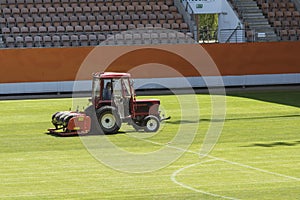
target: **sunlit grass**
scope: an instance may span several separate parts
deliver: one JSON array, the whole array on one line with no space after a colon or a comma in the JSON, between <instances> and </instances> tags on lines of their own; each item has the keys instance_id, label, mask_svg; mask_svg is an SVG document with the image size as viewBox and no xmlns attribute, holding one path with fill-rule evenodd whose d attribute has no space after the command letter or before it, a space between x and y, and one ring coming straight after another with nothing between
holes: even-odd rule
<instances>
[{"instance_id":1,"label":"sunlit grass","mask_svg":"<svg viewBox=\"0 0 300 200\"><path fill-rule=\"evenodd\" d=\"M262 92L258 93L236 93L226 96L226 116L223 130L218 142L209 157L201 158L198 154L207 131L211 123L211 96L203 94L195 96L183 95L179 98L175 96L158 96L152 97L160 99L164 113L172 118L162 124L160 131L156 134L137 132L130 126L123 124L120 134L104 136L124 150L135 153L146 153L159 150L166 145L180 147L180 143L171 142L182 124L187 127L194 126L198 128L193 142L189 148L181 157L170 164L154 172L134 174L117 171L105 165L91 155L80 137L57 137L47 134L47 128L52 127L51 120L51 115L57 111L66 110L72 107L72 99L28 100L0 101L0 199L218 199L223 196L241 199L296 199L300 197L300 142L299 133L300 111L299 107L300 97L300 92ZM182 118L182 104L190 104L196 98L199 109L190 110L191 116L200 114L200 120L186 120ZM92 139L100 136L86 136ZM178 181L181 185L175 183L172 178Z\"/></svg>"}]
</instances>

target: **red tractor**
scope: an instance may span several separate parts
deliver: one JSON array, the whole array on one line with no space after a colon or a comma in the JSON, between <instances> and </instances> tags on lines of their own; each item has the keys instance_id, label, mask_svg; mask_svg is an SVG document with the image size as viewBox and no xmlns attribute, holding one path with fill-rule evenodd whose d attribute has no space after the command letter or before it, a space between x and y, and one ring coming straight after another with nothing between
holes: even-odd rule
<instances>
[{"instance_id":1,"label":"red tractor","mask_svg":"<svg viewBox=\"0 0 300 200\"><path fill-rule=\"evenodd\" d=\"M135 97L135 93L130 74L126 73L115 73L111 72L99 73L93 73L92 93L92 97L90 100L92 104L83 112L64 111L55 113L52 117L52 122L55 128L49 130L50 132L59 134L60 135L85 134L89 132L107 134L117 133L120 128L122 123L127 123L133 126L137 131L142 129L146 132L155 132L159 129L161 121L171 118L161 118L159 108L160 100L155 99L137 100Z\"/></svg>"}]
</instances>

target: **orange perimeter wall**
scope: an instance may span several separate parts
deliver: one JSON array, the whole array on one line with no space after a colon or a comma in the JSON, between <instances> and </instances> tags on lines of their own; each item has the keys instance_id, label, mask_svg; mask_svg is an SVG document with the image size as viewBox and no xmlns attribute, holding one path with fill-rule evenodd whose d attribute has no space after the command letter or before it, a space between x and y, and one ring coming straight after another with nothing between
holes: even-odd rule
<instances>
[{"instance_id":1,"label":"orange perimeter wall","mask_svg":"<svg viewBox=\"0 0 300 200\"><path fill-rule=\"evenodd\" d=\"M92 51L92 47L76 47L72 48L58 48L6 49L0 50L0 83L29 82L68 81L75 80L79 69L82 63L89 64L85 59ZM228 44L203 44L202 46L212 59L219 70L221 75L240 75L273 74L300 73L300 42L271 42L267 43L250 43ZM138 51L124 55L121 53L133 47L108 46L100 47L101 56L98 61L89 63L92 65L105 65L106 71L129 71L132 67L140 64L151 63L158 66L162 64L171 67L185 76L197 76L201 75L194 69L193 65L184 59L166 51L158 51L152 48L156 46L141 46ZM174 45L171 47L181 51L193 58L202 66L207 65L207 62L198 57L199 53L193 50L192 45ZM106 60L111 60L112 55L117 55L120 54L118 59L112 62L107 63ZM164 77L163 73L154 72L151 76ZM83 79L89 79L88 75L80 78Z\"/></svg>"}]
</instances>

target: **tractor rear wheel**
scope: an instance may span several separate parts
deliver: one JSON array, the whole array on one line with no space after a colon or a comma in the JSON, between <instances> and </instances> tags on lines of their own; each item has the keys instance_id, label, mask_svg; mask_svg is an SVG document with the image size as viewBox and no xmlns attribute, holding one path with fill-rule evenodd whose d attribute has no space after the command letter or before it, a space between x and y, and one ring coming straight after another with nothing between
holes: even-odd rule
<instances>
[{"instance_id":1,"label":"tractor rear wheel","mask_svg":"<svg viewBox=\"0 0 300 200\"><path fill-rule=\"evenodd\" d=\"M117 133L121 126L121 120L116 108L111 106L106 106L99 108L97 111L97 116L99 124L101 129L104 134L112 134Z\"/></svg>"},{"instance_id":2,"label":"tractor rear wheel","mask_svg":"<svg viewBox=\"0 0 300 200\"><path fill-rule=\"evenodd\" d=\"M146 117L145 116L144 123L144 131L147 132L154 132L158 131L158 130L160 126L160 122L159 120L156 116L150 115Z\"/></svg>"}]
</instances>

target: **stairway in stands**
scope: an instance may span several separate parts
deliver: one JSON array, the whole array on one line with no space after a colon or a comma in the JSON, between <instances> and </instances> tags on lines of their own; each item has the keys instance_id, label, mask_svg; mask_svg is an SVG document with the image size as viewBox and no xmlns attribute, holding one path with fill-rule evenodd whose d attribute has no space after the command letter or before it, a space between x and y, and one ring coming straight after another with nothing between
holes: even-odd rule
<instances>
[{"instance_id":1,"label":"stairway in stands","mask_svg":"<svg viewBox=\"0 0 300 200\"><path fill-rule=\"evenodd\" d=\"M278 37L275 32L274 28L270 25L268 21L263 14L262 10L258 7L257 2L253 0L231 0L231 2L236 10L243 21L246 29L246 34L248 38L251 37L253 41L278 41Z\"/></svg>"}]
</instances>

